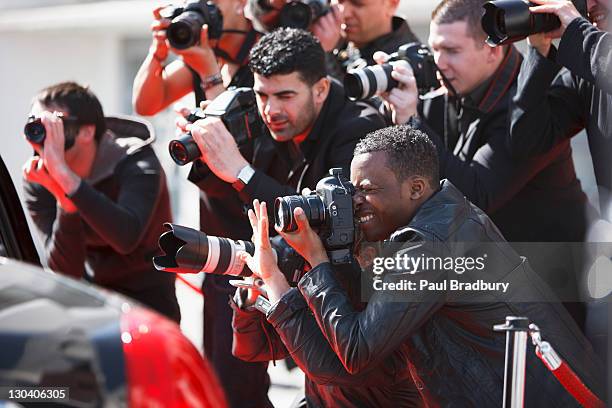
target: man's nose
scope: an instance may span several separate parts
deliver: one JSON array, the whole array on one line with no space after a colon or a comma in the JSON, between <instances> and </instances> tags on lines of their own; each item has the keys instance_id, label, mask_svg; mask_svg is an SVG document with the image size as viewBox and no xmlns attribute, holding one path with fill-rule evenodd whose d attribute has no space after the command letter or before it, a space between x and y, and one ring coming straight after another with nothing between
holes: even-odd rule
<instances>
[{"instance_id":1,"label":"man's nose","mask_svg":"<svg viewBox=\"0 0 612 408\"><path fill-rule=\"evenodd\" d=\"M352 198L353 200L353 204L356 210L365 200L365 198L364 196L361 192L357 191L356 191Z\"/></svg>"},{"instance_id":2,"label":"man's nose","mask_svg":"<svg viewBox=\"0 0 612 408\"><path fill-rule=\"evenodd\" d=\"M440 71L443 71L447 69L448 65L446 56L442 53L437 53L435 54L434 55L434 59Z\"/></svg>"},{"instance_id":3,"label":"man's nose","mask_svg":"<svg viewBox=\"0 0 612 408\"><path fill-rule=\"evenodd\" d=\"M273 116L279 113L280 111L280 104L279 104L272 100L272 98L268 98L268 99L265 104L264 109L264 113L268 116Z\"/></svg>"}]
</instances>

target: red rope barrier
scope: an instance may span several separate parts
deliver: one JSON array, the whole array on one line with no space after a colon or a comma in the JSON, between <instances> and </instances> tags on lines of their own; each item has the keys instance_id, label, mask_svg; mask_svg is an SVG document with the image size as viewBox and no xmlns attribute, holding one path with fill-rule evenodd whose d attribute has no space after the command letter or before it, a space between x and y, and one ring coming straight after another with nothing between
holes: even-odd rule
<instances>
[{"instance_id":1,"label":"red rope barrier","mask_svg":"<svg viewBox=\"0 0 612 408\"><path fill-rule=\"evenodd\" d=\"M189 287L202 296L204 296L202 291L201 288L197 287L197 286L190 282L180 274L176 274L177 279L179 280Z\"/></svg>"},{"instance_id":2,"label":"red rope barrier","mask_svg":"<svg viewBox=\"0 0 612 408\"><path fill-rule=\"evenodd\" d=\"M530 335L535 346L535 350L536 354L544 364L566 390L577 401L585 408L604 408L605 404L586 386L566 362L560 357L549 343L542 340L539 329L535 324L530 324Z\"/></svg>"},{"instance_id":3,"label":"red rope barrier","mask_svg":"<svg viewBox=\"0 0 612 408\"><path fill-rule=\"evenodd\" d=\"M600 400L591 391L578 377L574 371L563 361L557 370L551 370L552 373L568 392L585 408L604 408L605 404Z\"/></svg>"}]
</instances>

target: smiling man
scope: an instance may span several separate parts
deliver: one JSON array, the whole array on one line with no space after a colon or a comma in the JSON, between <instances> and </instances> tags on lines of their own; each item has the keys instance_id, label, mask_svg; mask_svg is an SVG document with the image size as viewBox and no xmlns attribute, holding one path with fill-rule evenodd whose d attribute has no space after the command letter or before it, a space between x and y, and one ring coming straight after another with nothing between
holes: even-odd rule
<instances>
[{"instance_id":1,"label":"smiling man","mask_svg":"<svg viewBox=\"0 0 612 408\"><path fill-rule=\"evenodd\" d=\"M249 66L254 75L254 84L259 112L269 132L246 148L239 150L233 137L219 119L209 118L196 122L191 128L191 132L203 155L201 161L211 172L200 186L207 189L209 198L201 209L201 216L205 223L207 234L249 241L251 234L245 210L255 198L271 203L278 196L300 193L303 188L314 189L318 181L333 167L343 167L347 173L355 145L367 132L384 126L384 122L377 112L347 101L342 86L326 77L324 52L317 40L305 31L293 29L279 29L263 37L251 50ZM232 355L231 309L227 303L228 296L233 290L225 276L210 275L205 278L211 291L206 293L204 331L222 333L225 340L211 345L213 363L222 356ZM223 359L228 374L238 379L225 389L228 394L239 393L245 389L245 379L234 375L233 367L241 367L238 361ZM263 406L254 397L252 407Z\"/></svg>"},{"instance_id":2,"label":"smiling man","mask_svg":"<svg viewBox=\"0 0 612 408\"><path fill-rule=\"evenodd\" d=\"M410 374L427 406L492 407L503 403L505 335L494 331L492 327L510 315L527 316L540 327L557 351L596 395L603 395L601 368L591 347L549 289L530 268L526 260L514 252L488 217L470 202L447 180L438 183L437 149L425 134L408 126L397 126L372 132L358 143L351 165L351 180L356 190L353 200L356 217L367 241L387 240L392 254L400 253L413 258L432 258L449 254L456 260L486 251L486 267L459 274L447 271L442 266L421 267L416 270L399 266L383 271L382 281L399 283L411 278L435 284L432 288L392 295L378 290L369 299L365 308L356 308L338 280L342 274L338 268L330 263L319 235L311 229L301 207L294 211L298 228L296 232L282 234L289 244L300 253L312 268L299 281L297 287L331 348L350 374L359 375L372 370L391 356L408 361ZM265 214L256 202L254 214L250 214L257 248L254 257L241 253L251 269L265 281L272 306L266 318L278 328L297 310L294 292L279 269L267 239ZM525 401L530 407L573 407L579 405L538 359L531 344L528 348L525 381ZM444 289L444 282L452 283L461 276L474 284L480 281L507 283L506 290L474 291L466 287Z\"/></svg>"}]
</instances>

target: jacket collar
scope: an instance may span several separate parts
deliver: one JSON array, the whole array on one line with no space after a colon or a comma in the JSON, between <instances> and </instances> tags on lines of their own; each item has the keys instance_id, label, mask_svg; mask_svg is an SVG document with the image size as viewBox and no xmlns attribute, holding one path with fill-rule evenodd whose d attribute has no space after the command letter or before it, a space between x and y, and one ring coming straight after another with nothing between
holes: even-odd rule
<instances>
[{"instance_id":1,"label":"jacket collar","mask_svg":"<svg viewBox=\"0 0 612 408\"><path fill-rule=\"evenodd\" d=\"M522 56L512 44L509 46L505 56L500 65L491 78L490 83L483 96L480 100L477 107L482 112L487 113L491 112L502 99L515 81L521 65L522 60Z\"/></svg>"},{"instance_id":2,"label":"jacket collar","mask_svg":"<svg viewBox=\"0 0 612 408\"><path fill-rule=\"evenodd\" d=\"M114 172L118 164L126 157L135 153L144 147L151 144L155 139L153 128L149 123L133 117L121 116L105 117L107 129L99 142L91 172L87 179L91 184L95 184L111 176Z\"/></svg>"},{"instance_id":3,"label":"jacket collar","mask_svg":"<svg viewBox=\"0 0 612 408\"><path fill-rule=\"evenodd\" d=\"M437 235L442 231L452 232L456 229L452 226L459 224L456 222L462 220L469 208L467 200L461 192L449 181L445 179L440 182L440 189L421 205L414 217L407 226L399 228L391 235L389 241L401 242L405 241L409 233L411 236L414 230L423 230L436 233ZM443 226L443 228L437 228L433 226ZM443 239L446 237L439 237Z\"/></svg>"},{"instance_id":4,"label":"jacket collar","mask_svg":"<svg viewBox=\"0 0 612 408\"><path fill-rule=\"evenodd\" d=\"M395 15L392 20L392 31L375 39L360 49L361 56L368 61L368 64L373 64L373 59L372 58L374 53L379 50L388 53L396 52L400 45L414 41L418 41L416 37L405 20Z\"/></svg>"}]
</instances>

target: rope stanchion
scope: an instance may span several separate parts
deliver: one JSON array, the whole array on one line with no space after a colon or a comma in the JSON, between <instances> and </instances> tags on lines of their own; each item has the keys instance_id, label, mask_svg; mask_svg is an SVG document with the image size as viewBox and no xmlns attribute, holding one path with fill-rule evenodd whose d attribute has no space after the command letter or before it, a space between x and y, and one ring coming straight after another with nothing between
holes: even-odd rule
<instances>
[{"instance_id":1,"label":"rope stanchion","mask_svg":"<svg viewBox=\"0 0 612 408\"><path fill-rule=\"evenodd\" d=\"M529 325L531 339L536 348L536 354L561 384L570 394L577 401L585 408L604 408L605 404L585 385L567 363L560 357L549 343L542 340L538 326L533 323Z\"/></svg>"}]
</instances>

